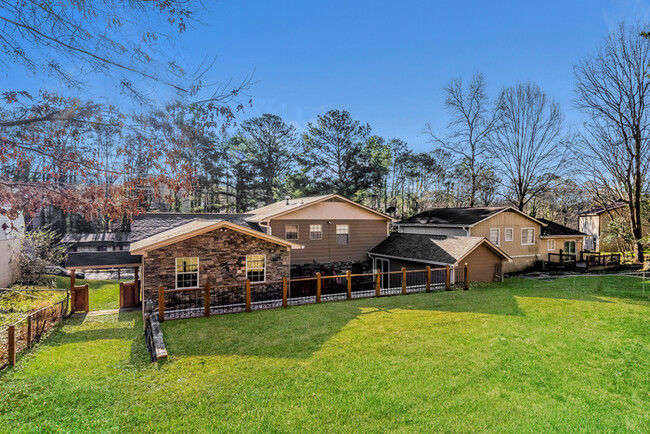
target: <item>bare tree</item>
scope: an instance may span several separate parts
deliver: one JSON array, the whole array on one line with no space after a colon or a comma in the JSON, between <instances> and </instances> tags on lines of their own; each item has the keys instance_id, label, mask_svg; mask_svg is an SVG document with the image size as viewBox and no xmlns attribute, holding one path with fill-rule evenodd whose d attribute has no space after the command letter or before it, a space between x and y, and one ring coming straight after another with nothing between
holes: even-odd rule
<instances>
[{"instance_id":1,"label":"bare tree","mask_svg":"<svg viewBox=\"0 0 650 434\"><path fill-rule=\"evenodd\" d=\"M284 190L280 184L282 179L288 172L293 162L293 157L296 138L296 131L294 127L285 123L280 116L269 114L263 114L262 116L250 119L244 122L241 127L254 141L253 157L262 179L262 187L264 191L263 199L266 205L272 203L275 196L281 197Z\"/></svg>"},{"instance_id":2,"label":"bare tree","mask_svg":"<svg viewBox=\"0 0 650 434\"><path fill-rule=\"evenodd\" d=\"M468 203L471 208L476 205L478 192L482 174L490 168L487 151L490 135L493 131L496 124L495 112L488 108L489 101L486 91L485 77L480 73L474 75L467 87L461 78L454 79L444 90L446 95L445 105L453 116L447 127L451 132L448 137L442 138L436 135L428 123L425 131L430 137L432 143L437 144L454 154L462 163L465 167L463 173L466 177L467 187L467 198L461 201Z\"/></svg>"},{"instance_id":3,"label":"bare tree","mask_svg":"<svg viewBox=\"0 0 650 434\"><path fill-rule=\"evenodd\" d=\"M574 68L577 83L576 92L576 104L588 115L582 142L582 151L591 192L595 199L602 204L621 201L629 205L629 223L634 239L636 261L643 261L643 247L639 241L642 237L641 207L650 157L648 135L648 99L650 88L650 80L647 74L650 61L650 42L642 36L639 28L627 29L622 23L618 30L610 34L593 56L581 60Z\"/></svg>"},{"instance_id":4,"label":"bare tree","mask_svg":"<svg viewBox=\"0 0 650 434\"><path fill-rule=\"evenodd\" d=\"M491 156L498 164L497 168L505 182L506 199L522 211L531 200L547 190L564 165L567 155L566 139L563 133L563 116L558 104L549 100L544 92L535 84L526 83L503 89L498 99L496 113L498 120L491 138Z\"/></svg>"}]
</instances>

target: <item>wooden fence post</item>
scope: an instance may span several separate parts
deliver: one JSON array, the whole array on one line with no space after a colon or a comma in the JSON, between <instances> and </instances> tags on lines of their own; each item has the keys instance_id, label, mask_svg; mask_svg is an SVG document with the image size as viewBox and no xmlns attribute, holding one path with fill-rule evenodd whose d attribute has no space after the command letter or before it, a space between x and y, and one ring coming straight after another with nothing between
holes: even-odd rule
<instances>
[{"instance_id":1,"label":"wooden fence post","mask_svg":"<svg viewBox=\"0 0 650 434\"><path fill-rule=\"evenodd\" d=\"M382 278L380 269L377 269L376 284L376 297L380 297L381 295L381 280Z\"/></svg>"},{"instance_id":2,"label":"wooden fence post","mask_svg":"<svg viewBox=\"0 0 650 434\"><path fill-rule=\"evenodd\" d=\"M15 325L10 325L8 328L8 365L14 366L16 362L15 329Z\"/></svg>"},{"instance_id":3,"label":"wooden fence post","mask_svg":"<svg viewBox=\"0 0 650 434\"><path fill-rule=\"evenodd\" d=\"M30 348L32 347L32 316L30 313L27 318L27 347Z\"/></svg>"},{"instance_id":4,"label":"wooden fence post","mask_svg":"<svg viewBox=\"0 0 650 434\"><path fill-rule=\"evenodd\" d=\"M245 292L246 292L245 296L245 300L246 306L245 308L246 312L251 312L251 284L250 279L246 279Z\"/></svg>"},{"instance_id":5,"label":"wooden fence post","mask_svg":"<svg viewBox=\"0 0 650 434\"><path fill-rule=\"evenodd\" d=\"M282 307L287 307L288 303L287 297L288 295L288 286L287 277L283 276L282 280L283 290L282 303Z\"/></svg>"},{"instance_id":6,"label":"wooden fence post","mask_svg":"<svg viewBox=\"0 0 650 434\"><path fill-rule=\"evenodd\" d=\"M406 279L407 278L406 269L407 268L403 267L401 268L402 274L402 294L407 294Z\"/></svg>"},{"instance_id":7,"label":"wooden fence post","mask_svg":"<svg viewBox=\"0 0 650 434\"><path fill-rule=\"evenodd\" d=\"M431 270L430 266L427 266L426 269L426 292L430 292L431 290Z\"/></svg>"},{"instance_id":8,"label":"wooden fence post","mask_svg":"<svg viewBox=\"0 0 650 434\"><path fill-rule=\"evenodd\" d=\"M316 296L316 303L320 303L321 301L321 274L319 271L317 274L317 286L316 291L317 289Z\"/></svg>"},{"instance_id":9,"label":"wooden fence post","mask_svg":"<svg viewBox=\"0 0 650 434\"><path fill-rule=\"evenodd\" d=\"M158 289L158 312L159 322L163 322L165 318L164 313L165 306L164 295L164 288L161 284Z\"/></svg>"},{"instance_id":10,"label":"wooden fence post","mask_svg":"<svg viewBox=\"0 0 650 434\"><path fill-rule=\"evenodd\" d=\"M74 313L75 311L75 290L76 270L71 268L70 273L70 286L69 290L71 302L70 305L70 313Z\"/></svg>"},{"instance_id":11,"label":"wooden fence post","mask_svg":"<svg viewBox=\"0 0 650 434\"><path fill-rule=\"evenodd\" d=\"M467 290L469 289L469 264L467 263L465 263L465 276L464 289Z\"/></svg>"},{"instance_id":12,"label":"wooden fence post","mask_svg":"<svg viewBox=\"0 0 650 434\"><path fill-rule=\"evenodd\" d=\"M204 316L209 317L210 315L210 306L211 302L210 298L210 286L209 282L207 282L204 289Z\"/></svg>"},{"instance_id":13,"label":"wooden fence post","mask_svg":"<svg viewBox=\"0 0 650 434\"><path fill-rule=\"evenodd\" d=\"M450 268L450 266L448 265L446 265L445 269L446 269L445 288L447 291L451 290Z\"/></svg>"},{"instance_id":14,"label":"wooden fence post","mask_svg":"<svg viewBox=\"0 0 650 434\"><path fill-rule=\"evenodd\" d=\"M351 271L349 270L346 271L347 287L347 298L349 301L352 297L352 282Z\"/></svg>"}]
</instances>

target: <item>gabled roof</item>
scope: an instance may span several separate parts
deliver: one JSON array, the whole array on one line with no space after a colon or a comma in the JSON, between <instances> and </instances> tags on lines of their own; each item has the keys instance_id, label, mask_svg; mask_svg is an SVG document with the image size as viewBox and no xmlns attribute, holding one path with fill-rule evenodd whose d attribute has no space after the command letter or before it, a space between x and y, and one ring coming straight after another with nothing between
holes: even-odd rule
<instances>
[{"instance_id":1,"label":"gabled roof","mask_svg":"<svg viewBox=\"0 0 650 434\"><path fill-rule=\"evenodd\" d=\"M196 236L222 228L229 229L267 241L296 249L302 249L304 246L281 239L225 220L216 221L214 220L199 220L197 219L180 226L159 233L131 244L130 248L130 252L134 254L146 254L146 252Z\"/></svg>"},{"instance_id":2,"label":"gabled roof","mask_svg":"<svg viewBox=\"0 0 650 434\"><path fill-rule=\"evenodd\" d=\"M455 226L470 227L475 225L496 215L506 211L512 211L532 220L539 224L543 225L542 222L526 214L511 206L503 206L501 207L469 207L447 208L436 208L422 212L399 222L398 225L414 225L437 226Z\"/></svg>"},{"instance_id":3,"label":"gabled roof","mask_svg":"<svg viewBox=\"0 0 650 434\"><path fill-rule=\"evenodd\" d=\"M149 213L137 216L134 216L131 225L131 241L135 242L150 237L158 233L181 226L195 220L227 221L256 230L260 230L256 224L247 222L246 218L252 216L249 214L232 214L210 213Z\"/></svg>"},{"instance_id":4,"label":"gabled roof","mask_svg":"<svg viewBox=\"0 0 650 434\"><path fill-rule=\"evenodd\" d=\"M601 214L605 212L625 207L627 204L623 202L617 202L615 203L609 204L604 207L597 207L584 211L578 213L578 216L596 216Z\"/></svg>"},{"instance_id":5,"label":"gabled roof","mask_svg":"<svg viewBox=\"0 0 650 434\"><path fill-rule=\"evenodd\" d=\"M540 236L544 237L570 236L583 237L589 236L588 235L577 230L546 219L539 218L539 220L547 226L542 226L541 232Z\"/></svg>"},{"instance_id":6,"label":"gabled roof","mask_svg":"<svg viewBox=\"0 0 650 434\"><path fill-rule=\"evenodd\" d=\"M359 207L367 211L382 217L390 221L394 220L391 217L337 194L330 194L328 195L316 196L293 199L283 200L248 212L251 216L245 219L249 222L261 222L272 218L276 218L282 215L325 201L335 198L342 201Z\"/></svg>"},{"instance_id":7,"label":"gabled roof","mask_svg":"<svg viewBox=\"0 0 650 434\"><path fill-rule=\"evenodd\" d=\"M483 244L507 261L511 261L510 257L484 237L464 237L399 233L392 233L389 237L369 251L369 255L376 255L420 262L444 265L454 265L460 261L478 247Z\"/></svg>"}]
</instances>

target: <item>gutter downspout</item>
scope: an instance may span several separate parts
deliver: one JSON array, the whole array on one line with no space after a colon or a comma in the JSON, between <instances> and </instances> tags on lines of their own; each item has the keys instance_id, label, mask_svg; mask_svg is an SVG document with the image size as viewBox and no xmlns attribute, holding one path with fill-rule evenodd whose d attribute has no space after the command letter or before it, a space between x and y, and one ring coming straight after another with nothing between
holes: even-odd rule
<instances>
[{"instance_id":1,"label":"gutter downspout","mask_svg":"<svg viewBox=\"0 0 650 434\"><path fill-rule=\"evenodd\" d=\"M263 222L259 222L260 227L264 228L267 235L272 235L272 231L271 227Z\"/></svg>"}]
</instances>

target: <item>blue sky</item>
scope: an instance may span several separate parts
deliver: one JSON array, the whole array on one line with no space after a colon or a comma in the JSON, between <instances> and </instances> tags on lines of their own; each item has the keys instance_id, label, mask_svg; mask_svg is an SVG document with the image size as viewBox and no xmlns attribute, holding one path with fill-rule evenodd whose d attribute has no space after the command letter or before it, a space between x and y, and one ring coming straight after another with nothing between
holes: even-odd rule
<instances>
[{"instance_id":1,"label":"blue sky","mask_svg":"<svg viewBox=\"0 0 650 434\"><path fill-rule=\"evenodd\" d=\"M337 1L304 1L205 1L209 9L202 17L203 24L195 25L171 47L186 65L195 66L206 57L219 56L206 81L237 81L254 71L255 84L249 92L254 105L238 116L240 120L266 112L278 114L301 130L318 115L332 108L346 109L357 119L371 124L374 132L387 138L404 138L416 151L430 148L421 132L427 122L443 133L448 120L442 87L459 74L467 78L479 70L486 75L490 94L495 96L500 88L521 81L532 80L561 104L570 123L579 124L579 116L572 107L573 89L572 65L581 57L592 53L609 30L622 20L632 23L650 21L650 2L629 0L527 1Z\"/></svg>"}]
</instances>

